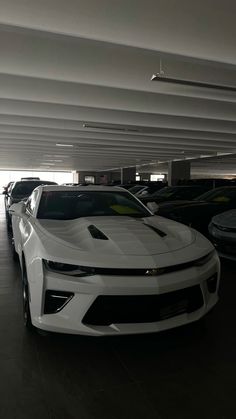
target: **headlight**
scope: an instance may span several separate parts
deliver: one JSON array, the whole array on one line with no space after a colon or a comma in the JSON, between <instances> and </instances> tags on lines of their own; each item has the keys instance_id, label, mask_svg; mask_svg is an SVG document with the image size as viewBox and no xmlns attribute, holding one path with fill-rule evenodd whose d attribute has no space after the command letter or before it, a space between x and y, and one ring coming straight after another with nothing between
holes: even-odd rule
<instances>
[{"instance_id":1,"label":"headlight","mask_svg":"<svg viewBox=\"0 0 236 419\"><path fill-rule=\"evenodd\" d=\"M95 275L95 269L91 267L81 266L68 264L46 260L44 260L44 265L47 270L58 273L72 276L81 277Z\"/></svg>"},{"instance_id":2,"label":"headlight","mask_svg":"<svg viewBox=\"0 0 236 419\"><path fill-rule=\"evenodd\" d=\"M204 256L201 258L195 261L194 264L196 266L201 266L205 264L211 260L216 253L215 249L214 251L213 249L212 251L205 256Z\"/></svg>"}]
</instances>

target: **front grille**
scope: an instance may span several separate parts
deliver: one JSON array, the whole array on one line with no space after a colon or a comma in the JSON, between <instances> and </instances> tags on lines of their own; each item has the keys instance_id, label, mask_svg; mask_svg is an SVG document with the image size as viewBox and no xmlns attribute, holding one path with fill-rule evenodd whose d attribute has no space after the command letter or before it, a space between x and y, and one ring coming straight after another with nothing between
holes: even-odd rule
<instances>
[{"instance_id":1,"label":"front grille","mask_svg":"<svg viewBox=\"0 0 236 419\"><path fill-rule=\"evenodd\" d=\"M98 296L85 315L82 321L84 324L102 326L108 326L112 324L131 323L145 323L161 321L178 315L184 313L190 313L200 308L204 303L201 289L199 285L194 286L160 295L124 296Z\"/></svg>"},{"instance_id":2,"label":"front grille","mask_svg":"<svg viewBox=\"0 0 236 419\"><path fill-rule=\"evenodd\" d=\"M44 314L51 314L56 313L62 310L65 306L71 299L74 295L75 294L71 292L52 290L46 290L45 294L44 309Z\"/></svg>"},{"instance_id":3,"label":"front grille","mask_svg":"<svg viewBox=\"0 0 236 419\"><path fill-rule=\"evenodd\" d=\"M211 251L206 255L200 258L196 259L192 261L170 266L165 267L145 269L139 268L135 269L131 268L107 268L83 266L70 265L66 268L67 264L63 264L63 268L55 269L56 262L48 261L44 262L45 266L51 270L63 274L68 275L68 272L75 271L70 273L70 275L80 277L81 275L81 271L85 272L89 275L99 275L122 276L148 276L153 275L157 276L170 273L179 271L203 265L208 262L212 258L215 251ZM77 268L80 272L79 274L76 272Z\"/></svg>"}]
</instances>

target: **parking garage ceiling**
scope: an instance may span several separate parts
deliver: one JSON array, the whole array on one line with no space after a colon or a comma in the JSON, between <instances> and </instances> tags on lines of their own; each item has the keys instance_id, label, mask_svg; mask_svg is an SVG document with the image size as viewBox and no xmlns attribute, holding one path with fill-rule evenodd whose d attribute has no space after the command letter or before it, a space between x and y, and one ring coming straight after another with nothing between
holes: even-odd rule
<instances>
[{"instance_id":1,"label":"parking garage ceiling","mask_svg":"<svg viewBox=\"0 0 236 419\"><path fill-rule=\"evenodd\" d=\"M236 153L236 93L232 91L151 81L152 75L163 69L165 76L226 86L236 87L235 21L236 3L232 0L199 0L195 2L187 0L112 0L0 0L0 169L101 170L151 163L156 164L175 159L195 158L204 157L199 166L206 164L206 156L210 157L223 156L227 166L229 153Z\"/></svg>"}]
</instances>

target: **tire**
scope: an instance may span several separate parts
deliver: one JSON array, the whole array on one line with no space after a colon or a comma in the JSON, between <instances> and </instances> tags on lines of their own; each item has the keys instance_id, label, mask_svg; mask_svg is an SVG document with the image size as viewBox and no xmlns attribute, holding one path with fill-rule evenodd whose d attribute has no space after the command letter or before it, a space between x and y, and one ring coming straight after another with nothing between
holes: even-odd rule
<instances>
[{"instance_id":1,"label":"tire","mask_svg":"<svg viewBox=\"0 0 236 419\"><path fill-rule=\"evenodd\" d=\"M27 276L25 271L25 267L23 267L22 283L22 287L23 307L23 316L24 326L25 326L27 330L32 331L35 329L33 325L32 325L30 309L29 300L29 292Z\"/></svg>"},{"instance_id":2,"label":"tire","mask_svg":"<svg viewBox=\"0 0 236 419\"><path fill-rule=\"evenodd\" d=\"M12 254L13 260L17 262L19 261L19 257L18 254L15 249L14 241L12 238Z\"/></svg>"},{"instance_id":3,"label":"tire","mask_svg":"<svg viewBox=\"0 0 236 419\"><path fill-rule=\"evenodd\" d=\"M9 233L12 232L12 227L10 217L8 211L6 216L7 226L7 230Z\"/></svg>"}]
</instances>

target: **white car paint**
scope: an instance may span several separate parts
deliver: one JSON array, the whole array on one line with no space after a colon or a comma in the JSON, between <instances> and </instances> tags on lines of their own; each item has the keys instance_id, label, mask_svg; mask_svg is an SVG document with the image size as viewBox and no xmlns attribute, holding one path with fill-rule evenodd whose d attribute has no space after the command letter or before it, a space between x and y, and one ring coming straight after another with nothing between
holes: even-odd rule
<instances>
[{"instance_id":1,"label":"white car paint","mask_svg":"<svg viewBox=\"0 0 236 419\"><path fill-rule=\"evenodd\" d=\"M137 200L150 216L138 219L126 216L98 216L78 218L71 220L38 219L37 215L42 192L69 191L69 186L43 186L35 189L36 203L32 214L24 210L24 204L15 204L11 207L14 243L16 252L18 253L22 270L25 262L27 274L30 299L30 311L33 325L40 329L57 332L92 335L110 335L155 332L186 324L200 319L217 303L220 272L219 259L211 243L198 232L186 226L162 217L155 216ZM161 320L138 322L116 322L108 325L100 324L90 324L83 322L83 318L97 298L103 296L116 296L120 298L126 296L162 296L159 298L170 298L170 293L183 290L187 291L196 285L203 299L201 307L191 312L184 311L170 317L163 315ZM73 293L73 296L61 310L52 314L45 314L45 295L48 290L53 290ZM91 268L96 267L98 273L79 277L45 267L43 260ZM105 191L130 193L122 188L87 186L71 188L74 191ZM88 230L89 225L94 226L108 238L108 240L94 239ZM214 292L209 292L207 281L214 276L216 284ZM131 275L119 270L143 270L141 275L136 275L136 271ZM193 262L208 255L210 255L204 263L198 266ZM98 272L98 268L111 269L108 273ZM179 269L175 265L190 264ZM167 313L172 306L166 306Z\"/></svg>"}]
</instances>

